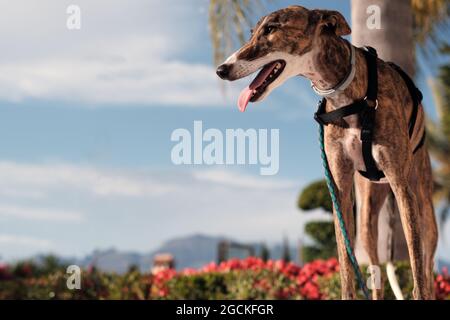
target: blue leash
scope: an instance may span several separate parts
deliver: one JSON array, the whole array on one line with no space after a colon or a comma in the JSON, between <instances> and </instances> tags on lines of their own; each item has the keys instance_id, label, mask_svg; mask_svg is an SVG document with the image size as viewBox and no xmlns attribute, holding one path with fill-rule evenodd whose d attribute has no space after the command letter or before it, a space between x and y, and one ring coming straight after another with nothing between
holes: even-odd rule
<instances>
[{"instance_id":1,"label":"blue leash","mask_svg":"<svg viewBox=\"0 0 450 320\"><path fill-rule=\"evenodd\" d=\"M335 211L338 219L341 231L343 236L348 257L352 265L358 284L360 288L363 292L366 299L370 301L370 295L357 261L356 260L349 238L345 225L339 202L336 195L336 191L332 176L325 151L324 140L324 130L323 125L319 125L319 140L320 144L321 156L325 173L326 181Z\"/></svg>"}]
</instances>

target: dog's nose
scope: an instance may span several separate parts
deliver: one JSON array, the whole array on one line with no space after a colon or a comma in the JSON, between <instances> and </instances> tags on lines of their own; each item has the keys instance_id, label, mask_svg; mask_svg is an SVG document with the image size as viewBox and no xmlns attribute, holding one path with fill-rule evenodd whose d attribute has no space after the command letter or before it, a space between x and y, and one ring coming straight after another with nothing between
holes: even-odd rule
<instances>
[{"instance_id":1,"label":"dog's nose","mask_svg":"<svg viewBox=\"0 0 450 320\"><path fill-rule=\"evenodd\" d=\"M228 79L229 74L231 69L231 66L228 64L222 64L217 68L216 73L221 79Z\"/></svg>"}]
</instances>

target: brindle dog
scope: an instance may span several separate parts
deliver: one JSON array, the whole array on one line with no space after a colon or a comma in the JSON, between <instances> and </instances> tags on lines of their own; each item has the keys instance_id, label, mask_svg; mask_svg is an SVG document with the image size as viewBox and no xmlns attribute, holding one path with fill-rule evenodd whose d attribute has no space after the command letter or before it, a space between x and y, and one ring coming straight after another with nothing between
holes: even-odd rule
<instances>
[{"instance_id":1,"label":"brindle dog","mask_svg":"<svg viewBox=\"0 0 450 320\"><path fill-rule=\"evenodd\" d=\"M399 74L385 62L378 58L378 103L372 150L378 169L383 171L386 177L376 184L359 175L358 170L365 170L360 141L360 124L357 115L352 115L325 127L325 147L330 167L337 189L347 229L353 246L355 225L353 214L352 188L354 183L361 196L360 216L363 245L373 265L379 265L377 250L377 224L379 210L391 188L396 198L408 247L414 283L413 298L418 299L430 299L434 297L433 273L434 255L437 244L437 229L432 201L432 176L428 150L424 146L413 155L413 150L419 143L424 131L424 111L420 105L414 134L410 140L408 132L408 123L412 113L412 99L405 83ZM324 10L309 10L300 6L291 6L262 17L253 30L250 40L218 67L217 73L222 79L233 80L245 77L262 68L261 72L239 98L239 106L242 112L249 102L261 101L275 88L291 77L299 75L306 77L319 89L333 88L347 76L351 67L351 45L341 37L352 33L349 26L340 12ZM331 111L364 98L368 85L366 60L361 49L356 48L356 74L350 85L337 95L327 98L326 110ZM354 274L345 249L343 235L335 218L335 227L340 265L342 299L355 299ZM373 299L381 299L383 294L382 289L373 291Z\"/></svg>"}]
</instances>

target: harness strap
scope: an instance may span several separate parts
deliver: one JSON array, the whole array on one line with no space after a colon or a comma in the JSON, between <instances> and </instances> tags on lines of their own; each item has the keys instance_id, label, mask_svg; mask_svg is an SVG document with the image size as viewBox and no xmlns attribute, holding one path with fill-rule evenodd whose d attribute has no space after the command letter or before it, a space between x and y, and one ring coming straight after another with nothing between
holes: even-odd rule
<instances>
[{"instance_id":1,"label":"harness strap","mask_svg":"<svg viewBox=\"0 0 450 320\"><path fill-rule=\"evenodd\" d=\"M314 119L318 122L323 125L327 125L335 121L353 114L358 114L363 111L367 107L363 101L358 101L349 105L343 107L329 112L326 112L325 108L327 99L323 99L319 101L318 107L318 111L314 115Z\"/></svg>"},{"instance_id":2,"label":"harness strap","mask_svg":"<svg viewBox=\"0 0 450 320\"><path fill-rule=\"evenodd\" d=\"M375 161L372 154L372 145L375 122L376 109L373 107L367 107L360 116L361 120L361 132L362 152L363 160L367 171L358 171L361 175L372 181L378 181L385 176L383 172L378 169Z\"/></svg>"},{"instance_id":3,"label":"harness strap","mask_svg":"<svg viewBox=\"0 0 450 320\"><path fill-rule=\"evenodd\" d=\"M377 100L378 92L378 83L377 60L377 53L375 49L371 47L364 47L365 50L363 52L366 59L368 72L368 86L366 94L366 98L371 101L375 102Z\"/></svg>"},{"instance_id":4,"label":"harness strap","mask_svg":"<svg viewBox=\"0 0 450 320\"><path fill-rule=\"evenodd\" d=\"M365 98L351 104L330 112L326 112L326 98L323 98L319 103L317 112L314 115L315 120L322 125L327 125L335 121L354 114L358 114L361 127L362 154L366 171L358 171L361 175L372 181L378 181L385 176L383 172L378 169L372 153L373 134L375 126L376 114L378 103L377 97L378 93L377 53L375 49L371 47L364 47L364 54L367 64L368 84ZM404 80L413 101L413 108L409 124L409 136L412 137L416 123L419 105L423 97L422 94L411 79L400 67L390 61L389 65L393 67L400 75ZM423 145L425 141L425 131L419 143L414 149L413 153L416 153Z\"/></svg>"},{"instance_id":5,"label":"harness strap","mask_svg":"<svg viewBox=\"0 0 450 320\"><path fill-rule=\"evenodd\" d=\"M413 155L414 154L424 145L426 138L426 131L424 130L422 137L418 144L413 151Z\"/></svg>"},{"instance_id":6,"label":"harness strap","mask_svg":"<svg viewBox=\"0 0 450 320\"><path fill-rule=\"evenodd\" d=\"M362 154L366 170L367 171L359 171L361 175L372 181L378 181L385 176L383 172L378 169L372 153L372 148L373 134L375 125L376 111L378 104L377 98L378 94L377 54L376 50L367 46L363 52L367 62L368 78L368 82L365 103L365 108L359 115L361 126L361 133L360 137L362 144ZM375 105L369 106L367 101L371 101Z\"/></svg>"},{"instance_id":7,"label":"harness strap","mask_svg":"<svg viewBox=\"0 0 450 320\"><path fill-rule=\"evenodd\" d=\"M419 105L423 98L421 91L416 87L413 81L407 74L403 69L393 62L387 63L396 70L402 78L407 86L409 92L413 102L413 108L410 120L409 127L409 136L412 137L414 130L418 112Z\"/></svg>"}]
</instances>

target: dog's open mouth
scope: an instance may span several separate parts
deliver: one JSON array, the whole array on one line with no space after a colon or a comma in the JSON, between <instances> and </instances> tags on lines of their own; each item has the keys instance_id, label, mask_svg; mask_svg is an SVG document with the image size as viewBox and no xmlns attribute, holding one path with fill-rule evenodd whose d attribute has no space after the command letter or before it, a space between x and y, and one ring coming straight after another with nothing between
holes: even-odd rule
<instances>
[{"instance_id":1,"label":"dog's open mouth","mask_svg":"<svg viewBox=\"0 0 450 320\"><path fill-rule=\"evenodd\" d=\"M280 76L286 65L286 62L283 60L276 60L265 65L248 87L243 90L240 95L238 101L238 106L240 111L244 112L249 102L253 102L257 101L260 96L264 93L268 86Z\"/></svg>"}]
</instances>

